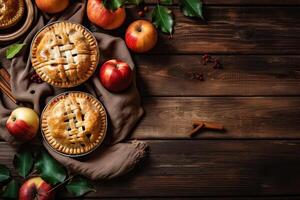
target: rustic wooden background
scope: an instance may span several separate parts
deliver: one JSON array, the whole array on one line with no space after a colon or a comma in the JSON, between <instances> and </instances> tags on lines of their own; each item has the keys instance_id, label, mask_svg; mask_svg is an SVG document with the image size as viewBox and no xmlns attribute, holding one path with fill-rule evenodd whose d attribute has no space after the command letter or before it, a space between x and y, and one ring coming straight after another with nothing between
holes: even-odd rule
<instances>
[{"instance_id":1,"label":"rustic wooden background","mask_svg":"<svg viewBox=\"0 0 300 200\"><path fill-rule=\"evenodd\" d=\"M133 172L116 180L97 183L97 192L88 194L85 199L114 198L164 198L177 197L178 199L189 198L217 200L222 199L226 200L230 199L243 200L253 199L262 200L300 199L300 24L300 0L206 0L204 11L206 22L183 17L177 5L170 6L176 18L175 34L172 40L165 35L160 35L158 46L149 53L141 55L133 55L138 68L138 81L145 109L147 114L132 135L131 139L139 139L149 142L151 150L149 158ZM192 129L191 121L194 117L223 123L228 130L224 133L205 131L192 140L185 134ZM201 58L204 53L208 53L220 59L224 69L216 70L210 65L202 65ZM12 155L9 146L2 141L0 148L0 161L11 166ZM123 35L125 28L137 15L133 9L128 9L128 21L121 30L109 33L115 35ZM205 81L191 80L188 74L195 72L203 73ZM156 1L148 0L150 8ZM71 198L67 196L61 199Z\"/></svg>"}]
</instances>

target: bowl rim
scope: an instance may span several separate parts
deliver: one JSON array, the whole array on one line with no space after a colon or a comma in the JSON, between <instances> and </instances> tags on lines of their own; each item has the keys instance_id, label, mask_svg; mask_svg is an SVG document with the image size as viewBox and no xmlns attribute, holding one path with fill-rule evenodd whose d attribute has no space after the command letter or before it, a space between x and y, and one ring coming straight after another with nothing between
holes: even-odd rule
<instances>
[{"instance_id":1,"label":"bowl rim","mask_svg":"<svg viewBox=\"0 0 300 200\"><path fill-rule=\"evenodd\" d=\"M27 14L26 15L26 19L23 25L16 31L12 33L6 34L0 34L0 42L10 42L22 36L24 33L28 31L33 23L35 16L36 13L32 2L31 0L24 0L24 2L26 9Z\"/></svg>"}]
</instances>

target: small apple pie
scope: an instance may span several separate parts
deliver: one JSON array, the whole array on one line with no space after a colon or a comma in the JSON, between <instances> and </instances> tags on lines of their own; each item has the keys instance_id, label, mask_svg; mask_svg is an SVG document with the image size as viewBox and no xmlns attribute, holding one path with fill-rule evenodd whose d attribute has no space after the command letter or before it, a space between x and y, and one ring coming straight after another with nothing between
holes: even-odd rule
<instances>
[{"instance_id":1,"label":"small apple pie","mask_svg":"<svg viewBox=\"0 0 300 200\"><path fill-rule=\"evenodd\" d=\"M20 21L24 13L25 8L24 1L22 0L0 0L0 29L4 29L9 28L12 26L13 26Z\"/></svg>"},{"instance_id":2,"label":"small apple pie","mask_svg":"<svg viewBox=\"0 0 300 200\"><path fill-rule=\"evenodd\" d=\"M95 37L84 27L82 25L71 22L63 21L58 22L46 26L36 35L32 42L31 49L31 59L33 67L42 80L56 87L67 88L76 86L86 81L93 74L97 67L99 56L99 51Z\"/></svg>"},{"instance_id":3,"label":"small apple pie","mask_svg":"<svg viewBox=\"0 0 300 200\"><path fill-rule=\"evenodd\" d=\"M107 116L103 105L94 97L86 93L80 92L66 92L54 97L46 106L41 116L41 128L43 133L43 137L50 146L59 153L72 157L81 156L90 152L100 145L105 137L107 126Z\"/></svg>"}]
</instances>

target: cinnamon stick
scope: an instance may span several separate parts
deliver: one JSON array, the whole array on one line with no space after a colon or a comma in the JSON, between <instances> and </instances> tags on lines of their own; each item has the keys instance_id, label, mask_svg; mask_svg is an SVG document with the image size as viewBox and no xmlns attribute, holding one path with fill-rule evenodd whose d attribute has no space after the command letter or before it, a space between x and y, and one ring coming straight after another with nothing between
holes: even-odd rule
<instances>
[{"instance_id":1,"label":"cinnamon stick","mask_svg":"<svg viewBox=\"0 0 300 200\"><path fill-rule=\"evenodd\" d=\"M9 83L5 81L3 77L2 78L0 74L0 80L5 86L5 87L11 91L11 87Z\"/></svg>"},{"instance_id":2,"label":"cinnamon stick","mask_svg":"<svg viewBox=\"0 0 300 200\"><path fill-rule=\"evenodd\" d=\"M215 130L222 131L224 130L224 126L222 124L215 122L210 122L199 120L192 120L192 125L193 123L194 128L189 134L190 137L194 136L195 134L199 132L200 129L205 129L203 128Z\"/></svg>"},{"instance_id":3,"label":"cinnamon stick","mask_svg":"<svg viewBox=\"0 0 300 200\"><path fill-rule=\"evenodd\" d=\"M221 124L216 122L210 122L198 120L194 120L192 121L193 125L193 126L197 126L201 124L204 124L204 127L208 129L221 130L225 129L223 128L225 127Z\"/></svg>"},{"instance_id":4,"label":"cinnamon stick","mask_svg":"<svg viewBox=\"0 0 300 200\"><path fill-rule=\"evenodd\" d=\"M203 128L204 124L202 124L204 123L200 124L197 126L195 126L197 127L193 129L189 134L189 136L193 136L195 134L202 128Z\"/></svg>"},{"instance_id":5,"label":"cinnamon stick","mask_svg":"<svg viewBox=\"0 0 300 200\"><path fill-rule=\"evenodd\" d=\"M11 91L10 81L10 77L9 73L5 69L1 67L0 70L0 88L2 92L3 90L3 92L12 102L16 104L17 102Z\"/></svg>"},{"instance_id":6,"label":"cinnamon stick","mask_svg":"<svg viewBox=\"0 0 300 200\"><path fill-rule=\"evenodd\" d=\"M15 98L11 92L10 88L8 88L6 84L1 80L0 83L0 88L3 92L12 102L16 104L17 102Z\"/></svg>"},{"instance_id":7,"label":"cinnamon stick","mask_svg":"<svg viewBox=\"0 0 300 200\"><path fill-rule=\"evenodd\" d=\"M5 87L11 91L11 87L9 82L7 82L0 74L0 80L5 86Z\"/></svg>"},{"instance_id":8,"label":"cinnamon stick","mask_svg":"<svg viewBox=\"0 0 300 200\"><path fill-rule=\"evenodd\" d=\"M8 85L10 81L10 76L6 69L4 68L0 68L0 77L4 79L6 83L7 81Z\"/></svg>"}]
</instances>

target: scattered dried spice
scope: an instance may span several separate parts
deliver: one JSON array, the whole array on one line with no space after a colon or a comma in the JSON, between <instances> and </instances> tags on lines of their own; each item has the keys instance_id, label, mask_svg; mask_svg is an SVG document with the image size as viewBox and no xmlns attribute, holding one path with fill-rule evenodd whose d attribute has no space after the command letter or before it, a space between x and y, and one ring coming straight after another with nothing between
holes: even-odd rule
<instances>
[{"instance_id":1,"label":"scattered dried spice","mask_svg":"<svg viewBox=\"0 0 300 200\"><path fill-rule=\"evenodd\" d=\"M144 11L138 11L138 15L141 17L144 17L145 15Z\"/></svg>"},{"instance_id":2,"label":"scattered dried spice","mask_svg":"<svg viewBox=\"0 0 300 200\"><path fill-rule=\"evenodd\" d=\"M220 61L216 59L214 62L213 68L216 69L222 69L222 66L220 62L218 62Z\"/></svg>"},{"instance_id":3,"label":"scattered dried spice","mask_svg":"<svg viewBox=\"0 0 300 200\"><path fill-rule=\"evenodd\" d=\"M208 54L204 54L202 57L202 61L203 65L205 65L209 63L213 63L213 68L216 69L222 69L222 66L220 62L217 58L213 57Z\"/></svg>"},{"instance_id":4,"label":"scattered dried spice","mask_svg":"<svg viewBox=\"0 0 300 200\"><path fill-rule=\"evenodd\" d=\"M137 6L139 7L137 11L138 16L140 17L144 17L149 10L150 9L146 6L140 5L141 6Z\"/></svg>"},{"instance_id":5,"label":"scattered dried spice","mask_svg":"<svg viewBox=\"0 0 300 200\"><path fill-rule=\"evenodd\" d=\"M189 74L188 72L188 77L192 80L204 81L204 75L202 73L196 72L190 72Z\"/></svg>"},{"instance_id":6,"label":"scattered dried spice","mask_svg":"<svg viewBox=\"0 0 300 200\"><path fill-rule=\"evenodd\" d=\"M145 11L143 12L148 12L149 10L149 9L146 5L143 10Z\"/></svg>"},{"instance_id":7,"label":"scattered dried spice","mask_svg":"<svg viewBox=\"0 0 300 200\"><path fill-rule=\"evenodd\" d=\"M211 58L212 57L207 54L204 54L202 57L202 64L205 65L210 61Z\"/></svg>"},{"instance_id":8,"label":"scattered dried spice","mask_svg":"<svg viewBox=\"0 0 300 200\"><path fill-rule=\"evenodd\" d=\"M208 54L204 54L202 57L202 64L204 65L208 65L206 64L210 63L214 64L212 65L213 69L222 69L222 66L220 62L217 58L213 57ZM203 73L197 72L190 72L186 74L188 75L187 76L192 80L204 81L205 80L204 77Z\"/></svg>"},{"instance_id":9,"label":"scattered dried spice","mask_svg":"<svg viewBox=\"0 0 300 200\"><path fill-rule=\"evenodd\" d=\"M31 76L30 79L31 82L38 83L38 84L43 83L43 81L35 71Z\"/></svg>"}]
</instances>

